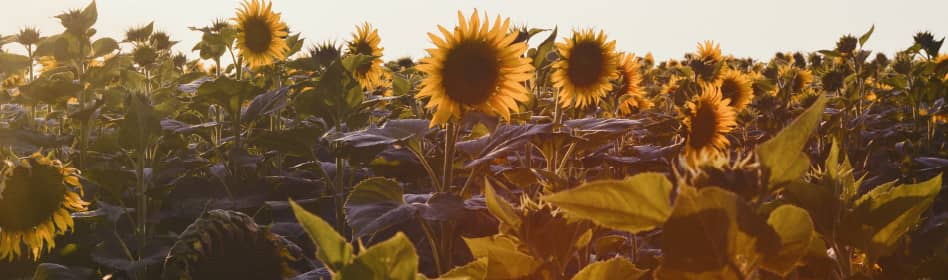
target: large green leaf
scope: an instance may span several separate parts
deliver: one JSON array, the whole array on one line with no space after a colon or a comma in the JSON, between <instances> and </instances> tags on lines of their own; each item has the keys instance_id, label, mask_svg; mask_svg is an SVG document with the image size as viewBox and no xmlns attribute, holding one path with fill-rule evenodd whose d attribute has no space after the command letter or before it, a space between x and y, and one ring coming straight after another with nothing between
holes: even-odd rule
<instances>
[{"instance_id":1,"label":"large green leaf","mask_svg":"<svg viewBox=\"0 0 948 280\"><path fill-rule=\"evenodd\" d=\"M532 62L533 62L534 67L538 69L547 64L551 62L547 57L550 52L553 51L555 52L555 44L558 28L555 28L551 33L537 48L537 50Z\"/></svg>"},{"instance_id":2,"label":"large green leaf","mask_svg":"<svg viewBox=\"0 0 948 280\"><path fill-rule=\"evenodd\" d=\"M486 257L482 257L462 266L456 267L438 277L439 280L482 280L486 278L488 267L488 261Z\"/></svg>"},{"instance_id":3,"label":"large green leaf","mask_svg":"<svg viewBox=\"0 0 948 280\"><path fill-rule=\"evenodd\" d=\"M326 267L332 271L339 271L352 262L353 250L352 246L330 225L318 216L312 214L303 208L291 199L289 202L298 221L317 247L316 257L327 266Z\"/></svg>"},{"instance_id":4,"label":"large green leaf","mask_svg":"<svg viewBox=\"0 0 948 280\"><path fill-rule=\"evenodd\" d=\"M780 236L781 242L781 249L777 254L765 257L761 267L785 277L797 266L808 252L809 247L816 235L813 222L806 210L792 205L783 205L772 211L767 222L776 232Z\"/></svg>"},{"instance_id":5,"label":"large green leaf","mask_svg":"<svg viewBox=\"0 0 948 280\"><path fill-rule=\"evenodd\" d=\"M387 240L374 245L363 252L356 257L351 264L345 267L334 275L333 279L348 280L412 280L416 279L418 267L418 257L412 242L407 236L400 232L394 236Z\"/></svg>"},{"instance_id":6,"label":"large green leaf","mask_svg":"<svg viewBox=\"0 0 948 280\"><path fill-rule=\"evenodd\" d=\"M92 58L96 58L101 57L114 51L119 49L119 45L115 40L111 38L105 37L106 38L101 38L92 43Z\"/></svg>"},{"instance_id":7,"label":"large green leaf","mask_svg":"<svg viewBox=\"0 0 948 280\"><path fill-rule=\"evenodd\" d=\"M397 181L379 177L364 179L356 185L349 195L345 205L346 215L349 226L353 228L357 237L372 234L413 218L418 210L414 206L405 204L402 190Z\"/></svg>"},{"instance_id":8,"label":"large green leaf","mask_svg":"<svg viewBox=\"0 0 948 280\"><path fill-rule=\"evenodd\" d=\"M644 173L622 180L606 180L587 183L576 188L544 196L543 199L559 207L570 217L590 220L599 225L618 230L622 230L634 233L655 228L665 222L672 212L670 197L672 186L664 174L657 173Z\"/></svg>"},{"instance_id":9,"label":"large green leaf","mask_svg":"<svg viewBox=\"0 0 948 280\"><path fill-rule=\"evenodd\" d=\"M119 128L119 143L124 147L128 149L145 149L148 144L153 142L160 134L162 130L160 123L161 119L157 114L146 96L138 94L129 94L126 98L126 114L121 126Z\"/></svg>"},{"instance_id":10,"label":"large green leaf","mask_svg":"<svg viewBox=\"0 0 948 280\"><path fill-rule=\"evenodd\" d=\"M877 187L859 198L854 204L853 211L845 220L850 221L846 226L858 231L851 241L855 245L869 252L871 257L885 256L892 252L898 242L911 228L917 224L921 216L933 203L942 186L942 174L924 182L904 185L886 184Z\"/></svg>"},{"instance_id":11,"label":"large green leaf","mask_svg":"<svg viewBox=\"0 0 948 280\"><path fill-rule=\"evenodd\" d=\"M215 80L202 83L198 88L196 92L195 101L206 102L219 105L225 108L232 114L240 113L241 107L241 100L250 100L251 97L262 91L247 81L239 81L225 77L220 77Z\"/></svg>"},{"instance_id":12,"label":"large green leaf","mask_svg":"<svg viewBox=\"0 0 948 280\"><path fill-rule=\"evenodd\" d=\"M818 126L821 119L826 101L826 97L820 97L807 109L790 124L771 139L757 147L756 151L762 165L769 172L769 187L773 188L798 179L809 169L808 157L803 153L803 149L810 137Z\"/></svg>"},{"instance_id":13,"label":"large green leaf","mask_svg":"<svg viewBox=\"0 0 948 280\"><path fill-rule=\"evenodd\" d=\"M30 61L29 57L24 56L15 54L7 53L0 52L0 74L18 74L23 72L27 70L30 65Z\"/></svg>"},{"instance_id":14,"label":"large green leaf","mask_svg":"<svg viewBox=\"0 0 948 280\"><path fill-rule=\"evenodd\" d=\"M543 262L533 257L518 250L518 244L512 239L498 235L493 236L478 238L464 238L466 244L467 244L475 258L487 258L488 263L487 268L487 275L486 279L513 279L525 277L536 271Z\"/></svg>"},{"instance_id":15,"label":"large green leaf","mask_svg":"<svg viewBox=\"0 0 948 280\"><path fill-rule=\"evenodd\" d=\"M488 210L492 214L501 222L513 228L519 228L521 224L520 216L515 212L512 206L505 200L497 195L495 190L489 181L485 181L484 194Z\"/></svg>"},{"instance_id":16,"label":"large green leaf","mask_svg":"<svg viewBox=\"0 0 948 280\"><path fill-rule=\"evenodd\" d=\"M663 262L655 271L656 279L735 279L753 270L762 258L776 253L780 245L780 238L769 225L760 217L736 194L717 187L710 187L699 190L688 187L684 187L675 203L675 207L671 216L663 227Z\"/></svg>"},{"instance_id":17,"label":"large green leaf","mask_svg":"<svg viewBox=\"0 0 948 280\"><path fill-rule=\"evenodd\" d=\"M637 268L634 264L622 257L617 257L608 260L594 263L588 265L577 273L571 280L588 280L611 279L625 279L629 280L640 279L647 274L648 271Z\"/></svg>"}]
</instances>

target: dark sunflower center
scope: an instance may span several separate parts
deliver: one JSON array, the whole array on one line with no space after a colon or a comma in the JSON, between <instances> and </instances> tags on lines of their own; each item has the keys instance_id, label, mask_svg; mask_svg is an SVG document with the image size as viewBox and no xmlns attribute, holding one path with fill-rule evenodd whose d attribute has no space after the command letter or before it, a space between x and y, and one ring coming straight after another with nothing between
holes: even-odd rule
<instances>
[{"instance_id":1,"label":"dark sunflower center","mask_svg":"<svg viewBox=\"0 0 948 280\"><path fill-rule=\"evenodd\" d=\"M722 98L730 98L730 104L734 104L739 103L741 96L739 95L741 90L740 85L736 81L728 79L724 79L721 85Z\"/></svg>"},{"instance_id":2,"label":"dark sunflower center","mask_svg":"<svg viewBox=\"0 0 948 280\"><path fill-rule=\"evenodd\" d=\"M202 258L192 273L192 279L282 279L282 260L278 248L258 233L229 233L222 231L209 231L212 236L212 244L205 245L209 253Z\"/></svg>"},{"instance_id":3,"label":"dark sunflower center","mask_svg":"<svg viewBox=\"0 0 948 280\"><path fill-rule=\"evenodd\" d=\"M273 34L268 23L265 19L258 17L248 17L243 26L245 34L245 44L247 49L255 53L262 53L267 51L270 47L272 40Z\"/></svg>"},{"instance_id":4,"label":"dark sunflower center","mask_svg":"<svg viewBox=\"0 0 948 280\"><path fill-rule=\"evenodd\" d=\"M485 42L477 41L470 41L462 43L449 51L443 64L442 81L446 94L453 100L465 105L475 105L484 103L490 98L497 88L500 77L500 67L497 55L492 47Z\"/></svg>"},{"instance_id":5,"label":"dark sunflower center","mask_svg":"<svg viewBox=\"0 0 948 280\"><path fill-rule=\"evenodd\" d=\"M701 104L697 109L695 116L693 116L691 124L690 146L694 148L699 148L704 147L710 144L716 132L717 122L716 114L710 106L706 104Z\"/></svg>"},{"instance_id":6,"label":"dark sunflower center","mask_svg":"<svg viewBox=\"0 0 948 280\"><path fill-rule=\"evenodd\" d=\"M568 74L569 78L576 86L581 87L589 86L598 82L603 73L604 69L603 65L605 61L604 53L600 45L597 42L589 41L575 44L568 60Z\"/></svg>"},{"instance_id":7,"label":"dark sunflower center","mask_svg":"<svg viewBox=\"0 0 948 280\"><path fill-rule=\"evenodd\" d=\"M58 169L54 167L40 165L32 161L33 169L19 167L13 170L13 176L9 177L0 199L0 228L4 231L21 231L28 230L36 226L50 221L56 211L61 208L67 189L63 182L63 178Z\"/></svg>"}]
</instances>

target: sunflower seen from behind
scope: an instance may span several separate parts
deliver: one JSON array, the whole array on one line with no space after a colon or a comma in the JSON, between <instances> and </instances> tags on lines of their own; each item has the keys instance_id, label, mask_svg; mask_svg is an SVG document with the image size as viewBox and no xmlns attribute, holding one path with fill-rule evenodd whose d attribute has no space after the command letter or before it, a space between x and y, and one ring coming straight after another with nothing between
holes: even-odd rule
<instances>
[{"instance_id":1,"label":"sunflower seen from behind","mask_svg":"<svg viewBox=\"0 0 948 280\"><path fill-rule=\"evenodd\" d=\"M683 123L686 129L687 137L684 149L684 157L687 164L693 166L702 161L714 158L722 154L730 143L725 135L736 127L736 113L733 107L728 105L731 100L723 99L720 88L712 84L703 84L700 93L695 99L685 104L684 111L685 116Z\"/></svg>"},{"instance_id":2,"label":"sunflower seen from behind","mask_svg":"<svg viewBox=\"0 0 948 280\"><path fill-rule=\"evenodd\" d=\"M0 260L12 260L22 257L37 259L44 253L55 247L55 237L72 229L74 225L71 212L85 211L88 204L81 199L82 187L78 178L78 170L67 167L50 155L45 156L36 153L26 158L5 160L0 175Z\"/></svg>"},{"instance_id":3,"label":"sunflower seen from behind","mask_svg":"<svg viewBox=\"0 0 948 280\"><path fill-rule=\"evenodd\" d=\"M640 67L639 60L632 54L621 53L618 57L618 66L617 70L619 75L617 87L614 90L620 97L619 111L625 115L631 114L633 110L646 110L652 107L653 103L644 97L644 90L641 85L642 77L639 71Z\"/></svg>"},{"instance_id":4,"label":"sunflower seen from behind","mask_svg":"<svg viewBox=\"0 0 948 280\"><path fill-rule=\"evenodd\" d=\"M721 53L720 44L717 44L712 41L705 41L697 45L697 52L689 65L702 81L709 82L713 82L717 80L720 73L720 69L723 63L724 59Z\"/></svg>"},{"instance_id":5,"label":"sunflower seen from behind","mask_svg":"<svg viewBox=\"0 0 948 280\"><path fill-rule=\"evenodd\" d=\"M271 3L260 0L251 0L243 3L235 18L237 31L237 46L240 55L248 66L252 68L271 64L275 60L280 60L284 59L289 48L285 40L288 34L286 24L282 21L279 13L274 13L271 8Z\"/></svg>"},{"instance_id":6,"label":"sunflower seen from behind","mask_svg":"<svg viewBox=\"0 0 948 280\"><path fill-rule=\"evenodd\" d=\"M376 87L381 82L383 70L382 67L382 57L384 48L379 47L381 41L378 30L366 22L359 26L356 26L356 32L352 34L352 40L347 43L347 51L349 55L365 55L373 57L370 63L363 65L355 69L354 78L365 88L369 88Z\"/></svg>"},{"instance_id":7,"label":"sunflower seen from behind","mask_svg":"<svg viewBox=\"0 0 948 280\"><path fill-rule=\"evenodd\" d=\"M722 73L718 83L723 99L729 100L729 105L739 112L752 102L754 95L753 85L750 79L745 75L739 71L735 70L725 69Z\"/></svg>"},{"instance_id":8,"label":"sunflower seen from behind","mask_svg":"<svg viewBox=\"0 0 948 280\"><path fill-rule=\"evenodd\" d=\"M561 59L554 64L555 69L551 78L554 86L560 89L559 98L560 107L566 108L573 107L584 108L589 105L596 105L613 87L612 80L618 79L618 57L615 51L615 41L607 41L607 37L601 30L597 35L591 28L579 31L574 31L572 37L555 44Z\"/></svg>"},{"instance_id":9,"label":"sunflower seen from behind","mask_svg":"<svg viewBox=\"0 0 948 280\"><path fill-rule=\"evenodd\" d=\"M429 56L422 59L416 69L428 74L421 84L421 90L414 96L418 99L429 98L426 107L430 109L436 109L430 126L443 124L460 118L464 112L472 110L509 119L511 112L519 112L518 102L525 102L529 100L528 90L521 84L532 77L534 69L529 58L520 57L528 49L525 43L513 43L517 37L517 33L509 33L509 19L502 20L498 15L491 26L485 14L483 23L475 10L469 19L458 11L459 25L452 31L438 25L441 36L428 32L429 39L435 44L435 48L427 49Z\"/></svg>"}]
</instances>

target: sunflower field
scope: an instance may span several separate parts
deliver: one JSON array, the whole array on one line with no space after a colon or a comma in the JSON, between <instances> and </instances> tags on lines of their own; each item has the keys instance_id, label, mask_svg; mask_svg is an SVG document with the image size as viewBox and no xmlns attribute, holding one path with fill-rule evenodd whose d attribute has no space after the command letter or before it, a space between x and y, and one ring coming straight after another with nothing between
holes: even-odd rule
<instances>
[{"instance_id":1,"label":"sunflower field","mask_svg":"<svg viewBox=\"0 0 948 280\"><path fill-rule=\"evenodd\" d=\"M245 0L232 17L187 30L203 35L190 54L173 52L174 38L149 24L128 28L124 39L96 35L96 3L55 16L65 29L61 34L43 34L31 27L0 39L0 279L826 279L948 279L948 193L943 176L948 166L948 55L939 52L944 40L927 31L914 34L914 43L889 56L863 48L875 29L829 42L823 51L777 53L767 61L728 56L717 42L703 41L681 58L658 62L650 55L618 49L605 30L513 27L508 18L476 11L459 11L456 25L427 29L426 57L383 61L384 39L370 22L358 24L345 42L307 42L283 22L277 6L263 0Z\"/></svg>"}]
</instances>

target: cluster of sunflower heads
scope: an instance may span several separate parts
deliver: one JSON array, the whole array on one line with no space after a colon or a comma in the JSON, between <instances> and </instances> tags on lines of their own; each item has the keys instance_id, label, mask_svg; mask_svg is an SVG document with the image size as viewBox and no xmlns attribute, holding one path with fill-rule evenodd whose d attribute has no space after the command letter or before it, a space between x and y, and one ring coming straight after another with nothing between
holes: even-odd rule
<instances>
[{"instance_id":1,"label":"cluster of sunflower heads","mask_svg":"<svg viewBox=\"0 0 948 280\"><path fill-rule=\"evenodd\" d=\"M191 224L180 236L166 258L164 265L163 279L282 279L295 276L298 272L291 268L291 263L304 258L302 250L291 242L271 232L266 228L258 226L250 217L243 213L227 210L211 210Z\"/></svg>"},{"instance_id":2,"label":"cluster of sunflower heads","mask_svg":"<svg viewBox=\"0 0 948 280\"><path fill-rule=\"evenodd\" d=\"M51 154L43 155L36 153L26 158L16 158L12 152L7 152L0 173L0 260L13 260L20 257L36 259L55 247L55 237L71 230L74 225L71 212L86 211L88 203L81 199L83 192L78 176L79 170L67 167Z\"/></svg>"}]
</instances>

